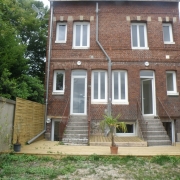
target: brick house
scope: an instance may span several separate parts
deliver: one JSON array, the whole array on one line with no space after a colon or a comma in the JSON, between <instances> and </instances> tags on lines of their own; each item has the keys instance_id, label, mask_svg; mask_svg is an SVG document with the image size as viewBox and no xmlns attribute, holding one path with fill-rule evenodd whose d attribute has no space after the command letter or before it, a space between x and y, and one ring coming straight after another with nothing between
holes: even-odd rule
<instances>
[{"instance_id":1,"label":"brick house","mask_svg":"<svg viewBox=\"0 0 180 180\"><path fill-rule=\"evenodd\" d=\"M51 15L47 50L46 79L46 117L47 121L46 132L46 137L53 141L58 140L74 139L77 133L80 139L88 140L89 136L99 134L98 122L102 120L105 113L111 114L115 116L121 113L120 120L126 122L128 130L127 133L121 133L117 128L115 132L117 136L138 136L148 142L148 145L162 145L173 144L179 140L180 126L180 99L179 95L180 87L180 29L178 4L178 0L140 1L133 0L129 1L115 0L108 1L102 0L97 1L91 0L78 1L74 0L50 0L51 5L50 10ZM68 128L72 123L76 123L75 127ZM70 134L65 137L64 130ZM86 124L76 124L84 122Z\"/></svg>"}]
</instances>

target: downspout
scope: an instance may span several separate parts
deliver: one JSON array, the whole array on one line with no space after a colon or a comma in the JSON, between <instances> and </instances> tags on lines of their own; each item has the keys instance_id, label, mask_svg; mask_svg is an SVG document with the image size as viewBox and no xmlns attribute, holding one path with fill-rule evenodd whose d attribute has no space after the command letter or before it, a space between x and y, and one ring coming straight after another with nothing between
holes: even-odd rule
<instances>
[{"instance_id":1,"label":"downspout","mask_svg":"<svg viewBox=\"0 0 180 180\"><path fill-rule=\"evenodd\" d=\"M110 115L111 115L111 110L112 96L111 89L112 85L112 81L111 68L112 65L110 57L108 55L102 46L98 39L98 30L99 32L98 27L99 27L98 18L98 10L99 12L98 5L98 1L96 4L96 41L99 46L100 47L102 51L105 55L108 61L108 99L107 114Z\"/></svg>"},{"instance_id":2,"label":"downspout","mask_svg":"<svg viewBox=\"0 0 180 180\"><path fill-rule=\"evenodd\" d=\"M36 136L32 138L32 139L27 142L29 144L31 143L44 133L46 132L46 126L47 114L48 98L49 82L50 63L51 53L52 41L52 37L53 21L53 1L51 1L50 4L50 12L51 10L50 19L50 27L49 40L48 55L48 63L47 70L46 85L46 95L45 108L44 123L44 130Z\"/></svg>"}]
</instances>

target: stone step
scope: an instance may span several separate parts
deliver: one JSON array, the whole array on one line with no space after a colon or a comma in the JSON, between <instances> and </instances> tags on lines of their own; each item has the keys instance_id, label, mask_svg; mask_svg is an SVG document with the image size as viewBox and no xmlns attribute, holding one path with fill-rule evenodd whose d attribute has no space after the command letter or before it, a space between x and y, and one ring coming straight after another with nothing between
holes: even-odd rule
<instances>
[{"instance_id":1,"label":"stone step","mask_svg":"<svg viewBox=\"0 0 180 180\"><path fill-rule=\"evenodd\" d=\"M63 138L72 138L70 139L74 138L77 139L77 138L81 139L88 138L88 134L75 134L71 133L73 134L64 134Z\"/></svg>"},{"instance_id":2,"label":"stone step","mask_svg":"<svg viewBox=\"0 0 180 180\"><path fill-rule=\"evenodd\" d=\"M167 145L171 145L171 141L169 140L148 140L148 146L160 146Z\"/></svg>"},{"instance_id":3,"label":"stone step","mask_svg":"<svg viewBox=\"0 0 180 180\"><path fill-rule=\"evenodd\" d=\"M70 116L69 121L82 122L87 122L88 120L87 116Z\"/></svg>"},{"instance_id":4,"label":"stone step","mask_svg":"<svg viewBox=\"0 0 180 180\"><path fill-rule=\"evenodd\" d=\"M169 140L169 137L167 136L162 136L158 135L160 136L149 136L148 135L147 140Z\"/></svg>"},{"instance_id":5,"label":"stone step","mask_svg":"<svg viewBox=\"0 0 180 180\"><path fill-rule=\"evenodd\" d=\"M147 134L147 136L155 136L158 135L156 136L161 135L167 135L166 131L142 131L143 134Z\"/></svg>"},{"instance_id":6,"label":"stone step","mask_svg":"<svg viewBox=\"0 0 180 180\"><path fill-rule=\"evenodd\" d=\"M66 129L64 133L65 134L88 134L88 130L87 129L77 130L78 129L72 130Z\"/></svg>"},{"instance_id":7,"label":"stone step","mask_svg":"<svg viewBox=\"0 0 180 180\"><path fill-rule=\"evenodd\" d=\"M78 122L68 122L67 126L87 126L89 125L85 122L80 123Z\"/></svg>"},{"instance_id":8,"label":"stone step","mask_svg":"<svg viewBox=\"0 0 180 180\"><path fill-rule=\"evenodd\" d=\"M156 127L147 127L147 129L145 130L150 131L164 131L164 127L158 127L160 126Z\"/></svg>"},{"instance_id":9,"label":"stone step","mask_svg":"<svg viewBox=\"0 0 180 180\"><path fill-rule=\"evenodd\" d=\"M72 145L78 144L76 145L82 144L87 145L88 143L88 139L86 138L80 138L82 139L74 138L63 138L62 141L64 144L72 144L70 145L74 144Z\"/></svg>"},{"instance_id":10,"label":"stone step","mask_svg":"<svg viewBox=\"0 0 180 180\"><path fill-rule=\"evenodd\" d=\"M75 126L77 125L73 126L68 126L70 125L66 126L66 129L67 131L72 130L82 130L86 129L87 131L88 127L89 126Z\"/></svg>"}]
</instances>

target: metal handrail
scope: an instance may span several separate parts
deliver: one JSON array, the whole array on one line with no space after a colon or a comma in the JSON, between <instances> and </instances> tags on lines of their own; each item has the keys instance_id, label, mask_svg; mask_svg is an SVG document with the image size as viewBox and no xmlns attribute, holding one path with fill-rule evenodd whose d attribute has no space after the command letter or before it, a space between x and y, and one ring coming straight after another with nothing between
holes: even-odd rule
<instances>
[{"instance_id":1,"label":"metal handrail","mask_svg":"<svg viewBox=\"0 0 180 180\"><path fill-rule=\"evenodd\" d=\"M142 130L143 129L142 126L145 125L144 129L145 131L143 132L147 132L147 124L144 119L143 116L140 106L138 100L137 101L137 121L139 125L139 129L141 136L142 139L145 140L147 139L147 134L143 135ZM138 117L140 113L140 120Z\"/></svg>"},{"instance_id":2,"label":"metal handrail","mask_svg":"<svg viewBox=\"0 0 180 180\"><path fill-rule=\"evenodd\" d=\"M65 128L68 122L69 118L69 115L70 117L69 112L67 116L65 116L65 114L67 110L68 105L70 98L68 98L68 99L65 106L62 117L61 116L62 123L64 123ZM60 136L60 130L59 132L59 138ZM65 120L66 121L63 120L64 118ZM61 126L61 124L58 125ZM65 130L65 129L64 128L64 130ZM63 131L63 133L64 133L64 132Z\"/></svg>"},{"instance_id":3,"label":"metal handrail","mask_svg":"<svg viewBox=\"0 0 180 180\"><path fill-rule=\"evenodd\" d=\"M158 96L157 98L163 109L166 113L170 120L172 120L170 116L163 105L160 99L159 98ZM159 110L159 106L158 108L158 116L161 116L159 114L160 114Z\"/></svg>"},{"instance_id":4,"label":"metal handrail","mask_svg":"<svg viewBox=\"0 0 180 180\"><path fill-rule=\"evenodd\" d=\"M91 104L90 99L91 99L89 95L88 102L88 145L90 142L90 138L91 124L91 113L90 108Z\"/></svg>"}]
</instances>

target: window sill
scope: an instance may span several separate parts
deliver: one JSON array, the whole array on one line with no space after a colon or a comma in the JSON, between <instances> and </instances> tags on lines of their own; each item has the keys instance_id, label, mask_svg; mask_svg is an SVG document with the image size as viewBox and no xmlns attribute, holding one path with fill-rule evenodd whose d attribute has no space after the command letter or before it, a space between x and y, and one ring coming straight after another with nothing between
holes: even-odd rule
<instances>
[{"instance_id":1,"label":"window sill","mask_svg":"<svg viewBox=\"0 0 180 180\"><path fill-rule=\"evenodd\" d=\"M91 47L84 47L80 46L82 47L72 47L72 49L89 49Z\"/></svg>"},{"instance_id":2,"label":"window sill","mask_svg":"<svg viewBox=\"0 0 180 180\"><path fill-rule=\"evenodd\" d=\"M108 104L108 102L101 102L99 101L95 102L91 100L91 104Z\"/></svg>"},{"instance_id":3,"label":"window sill","mask_svg":"<svg viewBox=\"0 0 180 180\"><path fill-rule=\"evenodd\" d=\"M64 95L64 92L52 92L52 95Z\"/></svg>"},{"instance_id":4,"label":"window sill","mask_svg":"<svg viewBox=\"0 0 180 180\"><path fill-rule=\"evenodd\" d=\"M179 92L167 92L167 95L170 96L179 96Z\"/></svg>"},{"instance_id":5,"label":"window sill","mask_svg":"<svg viewBox=\"0 0 180 180\"><path fill-rule=\"evenodd\" d=\"M149 47L140 48L136 47L132 47L132 50L149 50Z\"/></svg>"},{"instance_id":6,"label":"window sill","mask_svg":"<svg viewBox=\"0 0 180 180\"><path fill-rule=\"evenodd\" d=\"M122 137L135 136L135 133L116 133L117 138L118 137Z\"/></svg>"},{"instance_id":7,"label":"window sill","mask_svg":"<svg viewBox=\"0 0 180 180\"><path fill-rule=\"evenodd\" d=\"M55 41L55 43L66 43L66 41Z\"/></svg>"},{"instance_id":8,"label":"window sill","mask_svg":"<svg viewBox=\"0 0 180 180\"><path fill-rule=\"evenodd\" d=\"M119 105L123 104L121 105L129 105L129 102L125 101L127 102L112 102L112 104L116 105L120 104Z\"/></svg>"},{"instance_id":9,"label":"window sill","mask_svg":"<svg viewBox=\"0 0 180 180\"><path fill-rule=\"evenodd\" d=\"M164 42L164 44L175 44L175 42Z\"/></svg>"}]
</instances>

